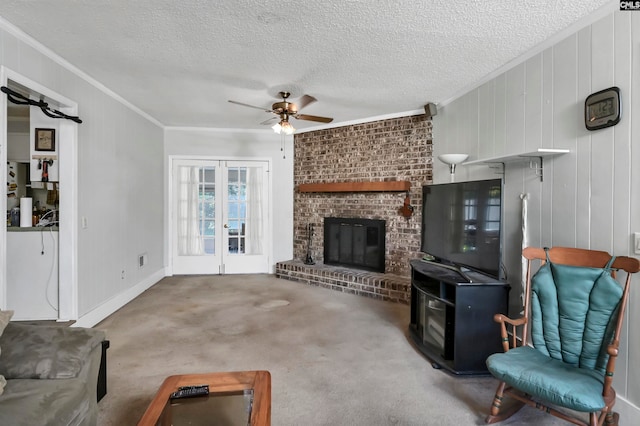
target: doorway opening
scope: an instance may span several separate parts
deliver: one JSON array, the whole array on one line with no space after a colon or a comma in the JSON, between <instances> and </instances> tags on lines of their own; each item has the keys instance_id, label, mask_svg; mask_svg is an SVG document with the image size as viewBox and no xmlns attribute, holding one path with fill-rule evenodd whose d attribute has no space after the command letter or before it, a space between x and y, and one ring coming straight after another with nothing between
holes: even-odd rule
<instances>
[{"instance_id":1,"label":"doorway opening","mask_svg":"<svg viewBox=\"0 0 640 426\"><path fill-rule=\"evenodd\" d=\"M30 147L25 151L16 151L9 147L9 127L4 125L8 120L2 120L0 126L0 173L9 177L7 161L17 159L16 163L30 165L29 181L39 189L44 190L49 199L43 199L45 206L50 202L57 211L55 217L58 227L57 237L51 228L30 233L36 240L41 237L39 255L42 251L51 256L44 267L45 283L39 282L35 284L39 288L29 289L29 285L33 284L28 277L8 272L9 260L14 269L14 259L9 257L24 249L23 241L8 243L8 229L6 220L0 230L0 308L15 310L14 319L50 319L62 321L76 320L78 315L77 298L77 194L77 123L67 120L46 121L39 109L35 107L36 112L29 113L28 124L28 133L21 136ZM0 65L0 84L33 99L42 99L58 110L69 115L77 116L77 104L52 90L5 67ZM56 138L52 141L65 141L56 145L54 150L49 144L39 152L31 151L31 145L35 145L35 126L49 130L55 129ZM25 111L8 110L13 107L4 95L0 97L0 113L7 119L10 113L25 116ZM52 160L50 173L46 175L36 168L46 160ZM44 301L41 308L30 306L30 300L36 295ZM0 197L0 210L8 210L8 197ZM53 209L48 209L52 212L44 219L51 220L54 216ZM27 244L27 253L32 252ZM13 247L8 244L19 244Z\"/></svg>"}]
</instances>

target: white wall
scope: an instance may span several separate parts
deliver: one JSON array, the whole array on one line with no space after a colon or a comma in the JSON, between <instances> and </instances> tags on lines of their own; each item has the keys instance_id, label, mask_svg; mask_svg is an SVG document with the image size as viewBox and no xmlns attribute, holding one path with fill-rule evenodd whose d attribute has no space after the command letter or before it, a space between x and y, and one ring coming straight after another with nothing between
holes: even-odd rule
<instances>
[{"instance_id":1,"label":"white wall","mask_svg":"<svg viewBox=\"0 0 640 426\"><path fill-rule=\"evenodd\" d=\"M9 161L28 162L30 161L30 151L29 149L30 145L29 143L31 139L29 133L7 133L7 158Z\"/></svg>"},{"instance_id":2,"label":"white wall","mask_svg":"<svg viewBox=\"0 0 640 426\"><path fill-rule=\"evenodd\" d=\"M569 246L603 250L618 255L633 255L631 234L640 230L640 173L634 164L640 164L640 125L637 115L640 110L640 13L615 11L520 63L440 108L434 120L434 156L445 153L461 152L470 154L469 161L485 158L531 151L541 147L570 149L570 153L545 161L543 183L527 163L507 164L505 173L504 260L512 285L511 314L517 315L520 274L520 193L530 193L529 213L530 243L535 246ZM632 325L624 340L616 370L615 385L619 398L618 407L624 424L640 414L640 371L634 367L640 365L640 335ZM623 113L621 122L616 127L590 132L585 129L583 119L584 100L590 93L617 85L621 91ZM495 172L484 165L457 167L456 180L471 180L493 177ZM640 324L640 278L635 278L627 318L627 325ZM449 176L445 165L434 160L434 182L446 182Z\"/></svg>"},{"instance_id":3,"label":"white wall","mask_svg":"<svg viewBox=\"0 0 640 426\"><path fill-rule=\"evenodd\" d=\"M168 177L169 156L208 157L219 159L234 159L249 158L270 160L272 168L271 173L272 188L271 193L271 216L273 220L272 262L271 269L275 273L275 262L293 259L293 157L292 136L286 137L284 156L281 150L281 136L273 133L270 129L258 132L227 130L167 128L165 132L165 166ZM165 263L169 264L170 247L165 239ZM167 199L167 212L170 206ZM168 222L164 228L168 229Z\"/></svg>"},{"instance_id":4,"label":"white wall","mask_svg":"<svg viewBox=\"0 0 640 426\"><path fill-rule=\"evenodd\" d=\"M140 285L149 286L163 275L164 269L162 249L164 238L163 131L159 124L139 113L111 92L6 22L0 19L0 64L25 77L77 103L79 115L84 122L78 125L78 217L86 217L87 229L78 226L77 252L79 324L92 325L122 305L141 291ZM137 269L137 255L144 252L148 253L148 264L142 269ZM70 194L69 188L61 188L61 197ZM61 157L60 168L65 166Z\"/></svg>"}]
</instances>

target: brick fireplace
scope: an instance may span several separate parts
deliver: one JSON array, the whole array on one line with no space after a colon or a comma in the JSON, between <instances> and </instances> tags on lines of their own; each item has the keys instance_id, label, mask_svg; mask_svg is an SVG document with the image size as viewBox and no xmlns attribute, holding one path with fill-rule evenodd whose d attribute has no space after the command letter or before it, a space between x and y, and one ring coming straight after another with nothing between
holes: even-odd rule
<instances>
[{"instance_id":1,"label":"brick fireplace","mask_svg":"<svg viewBox=\"0 0 640 426\"><path fill-rule=\"evenodd\" d=\"M425 115L417 115L298 134L294 138L294 259L276 264L276 276L370 297L408 304L410 296L410 259L420 257L421 187L432 180L432 123ZM385 274L323 264L323 222L325 217L376 219L386 221ZM408 219L399 214L407 193L397 190L338 192L299 192L299 184L347 182L386 182L405 181L410 183L409 197L415 213ZM310 223L313 228L310 254L316 265L305 265L304 261L308 254Z\"/></svg>"}]
</instances>

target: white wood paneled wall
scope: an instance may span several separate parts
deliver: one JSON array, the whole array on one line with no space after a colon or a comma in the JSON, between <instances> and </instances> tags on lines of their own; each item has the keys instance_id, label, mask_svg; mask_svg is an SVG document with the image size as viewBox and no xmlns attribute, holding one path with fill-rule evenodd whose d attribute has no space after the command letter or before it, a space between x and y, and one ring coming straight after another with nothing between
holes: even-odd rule
<instances>
[{"instance_id":1,"label":"white wood paneled wall","mask_svg":"<svg viewBox=\"0 0 640 426\"><path fill-rule=\"evenodd\" d=\"M617 255L633 255L632 234L640 231L640 173L634 165L640 165L640 126L637 114L640 109L640 13L616 11L525 60L473 90L441 107L434 119L434 159L438 154L459 152L469 154L471 160L532 151L538 148L567 148L570 153L545 160L543 183L527 163L507 163L505 174L505 194L503 260L512 286L510 314L516 315L520 308L520 193L529 193L529 226L531 246L568 246L604 250ZM634 325L640 323L640 278L636 278L627 317L627 334L616 372L616 388L623 401L623 423L629 423L632 415L639 415L640 391L640 335ZM584 100L590 93L618 85L622 99L622 121L615 127L590 132L585 129L583 118ZM456 181L492 178L495 172L484 164L457 167ZM434 164L434 182L446 182L449 178L446 166L436 160Z\"/></svg>"}]
</instances>

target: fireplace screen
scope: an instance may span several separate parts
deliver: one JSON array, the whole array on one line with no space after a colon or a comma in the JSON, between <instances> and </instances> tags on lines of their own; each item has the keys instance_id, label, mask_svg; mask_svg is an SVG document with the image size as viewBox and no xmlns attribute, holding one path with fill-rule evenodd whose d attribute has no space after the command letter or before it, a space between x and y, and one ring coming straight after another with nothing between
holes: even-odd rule
<instances>
[{"instance_id":1,"label":"fireplace screen","mask_svg":"<svg viewBox=\"0 0 640 426\"><path fill-rule=\"evenodd\" d=\"M385 220L336 218L324 218L324 264L339 265L379 272L384 272L385 266Z\"/></svg>"}]
</instances>

